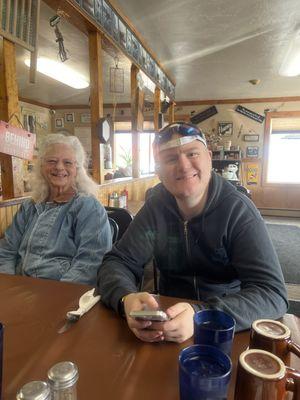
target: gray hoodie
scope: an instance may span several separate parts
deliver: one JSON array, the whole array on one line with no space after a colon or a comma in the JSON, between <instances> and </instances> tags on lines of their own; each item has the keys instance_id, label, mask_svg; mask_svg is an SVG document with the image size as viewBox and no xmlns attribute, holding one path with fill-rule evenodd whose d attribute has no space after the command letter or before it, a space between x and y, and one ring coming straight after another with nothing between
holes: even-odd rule
<instances>
[{"instance_id":1,"label":"gray hoodie","mask_svg":"<svg viewBox=\"0 0 300 400\"><path fill-rule=\"evenodd\" d=\"M98 274L98 286L104 303L118 311L119 298L129 293L136 292L143 273L143 267L153 256L160 272L159 290L160 294L200 301L205 307L220 309L232 315L237 323L237 330L248 329L253 320L260 318L279 318L286 312L288 303L281 268L264 222L252 201L219 175L212 173L206 205L202 213L188 221L183 221L174 198L160 183L153 190L150 197L135 218L122 238L104 258Z\"/></svg>"}]
</instances>

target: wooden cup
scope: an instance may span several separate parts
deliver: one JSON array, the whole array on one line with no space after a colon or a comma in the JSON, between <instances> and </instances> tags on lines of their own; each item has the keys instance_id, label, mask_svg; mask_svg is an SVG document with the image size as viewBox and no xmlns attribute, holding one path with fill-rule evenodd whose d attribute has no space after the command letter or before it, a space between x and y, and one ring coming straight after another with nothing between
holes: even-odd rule
<instances>
[{"instance_id":1,"label":"wooden cup","mask_svg":"<svg viewBox=\"0 0 300 400\"><path fill-rule=\"evenodd\" d=\"M282 360L273 354L263 350L257 349L250 349L243 352L239 358L234 400L285 400L288 392L293 392L292 400L300 400L300 372L285 366Z\"/></svg>"},{"instance_id":2,"label":"wooden cup","mask_svg":"<svg viewBox=\"0 0 300 400\"><path fill-rule=\"evenodd\" d=\"M291 338L291 330L285 325L275 320L263 319L254 321L251 328L249 348L252 349L260 349L265 350L274 354L280 358L286 365L290 365L290 354L291 352L295 354L300 358L300 346L294 342Z\"/></svg>"}]
</instances>

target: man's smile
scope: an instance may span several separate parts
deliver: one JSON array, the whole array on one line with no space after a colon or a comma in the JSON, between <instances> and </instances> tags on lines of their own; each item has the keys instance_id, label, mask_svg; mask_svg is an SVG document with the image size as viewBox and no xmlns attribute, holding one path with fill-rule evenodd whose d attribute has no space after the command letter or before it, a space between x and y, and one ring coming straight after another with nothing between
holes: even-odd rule
<instances>
[{"instance_id":1,"label":"man's smile","mask_svg":"<svg viewBox=\"0 0 300 400\"><path fill-rule=\"evenodd\" d=\"M181 176L176 178L176 180L189 180L195 178L197 176L199 176L198 173L195 173L193 174Z\"/></svg>"}]
</instances>

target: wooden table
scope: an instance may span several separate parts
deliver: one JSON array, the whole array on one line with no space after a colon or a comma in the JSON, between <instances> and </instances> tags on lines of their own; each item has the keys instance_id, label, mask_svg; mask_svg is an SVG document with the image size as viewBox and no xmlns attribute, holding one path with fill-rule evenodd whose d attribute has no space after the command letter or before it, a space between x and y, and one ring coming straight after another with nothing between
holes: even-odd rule
<instances>
[{"instance_id":1,"label":"wooden table","mask_svg":"<svg viewBox=\"0 0 300 400\"><path fill-rule=\"evenodd\" d=\"M148 344L140 341L129 331L125 321L99 303L67 331L61 335L56 332L62 326L66 312L77 308L78 299L89 287L87 286L0 274L0 320L5 325L4 352L3 400L13 400L19 388L29 381L46 379L48 369L57 362L69 360L74 362L79 366L78 400L100 399L105 400L179 400L178 387L178 354L181 349L192 343L192 339L183 344L167 343ZM228 400L233 398L237 360L239 354L248 346L249 332L236 334L232 357L234 367ZM283 320L292 330L295 340L300 343L300 319L291 315L286 315ZM167 305L173 304L176 300L171 298L162 298L162 304ZM293 357L292 365L300 369L300 360Z\"/></svg>"}]
</instances>

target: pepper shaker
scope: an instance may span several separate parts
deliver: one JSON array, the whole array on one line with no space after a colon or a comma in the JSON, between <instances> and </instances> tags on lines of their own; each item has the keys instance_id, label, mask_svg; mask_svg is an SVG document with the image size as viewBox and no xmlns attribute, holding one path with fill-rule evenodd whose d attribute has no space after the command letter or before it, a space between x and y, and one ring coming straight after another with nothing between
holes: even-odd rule
<instances>
[{"instance_id":1,"label":"pepper shaker","mask_svg":"<svg viewBox=\"0 0 300 400\"><path fill-rule=\"evenodd\" d=\"M33 381L24 385L20 390L17 395L16 399L19 400L51 400L51 394L50 387L47 382L39 381Z\"/></svg>"},{"instance_id":2,"label":"pepper shaker","mask_svg":"<svg viewBox=\"0 0 300 400\"><path fill-rule=\"evenodd\" d=\"M50 385L52 396L52 400L77 400L77 390L76 385L79 375L77 366L73 362L65 361L54 365L48 372L48 380Z\"/></svg>"}]
</instances>

